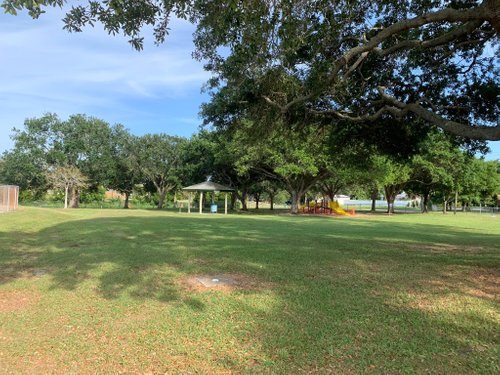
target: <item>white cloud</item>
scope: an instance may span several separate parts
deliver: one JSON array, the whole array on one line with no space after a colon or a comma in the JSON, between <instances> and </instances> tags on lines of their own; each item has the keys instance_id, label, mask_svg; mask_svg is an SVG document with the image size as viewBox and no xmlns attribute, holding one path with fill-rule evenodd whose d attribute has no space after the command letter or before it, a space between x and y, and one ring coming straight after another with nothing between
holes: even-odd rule
<instances>
[{"instance_id":1,"label":"white cloud","mask_svg":"<svg viewBox=\"0 0 500 375\"><path fill-rule=\"evenodd\" d=\"M192 38L193 26L180 20L173 20L171 34L164 45L157 47L150 43L140 52L134 51L124 38L110 36L98 26L87 29L82 33L70 34L62 30L61 11L50 10L37 21L23 15L13 16L0 14L0 64L2 68L0 72L0 151L12 146L7 136L13 126L20 127L25 118L41 116L44 112L56 112L63 118L73 113L86 113L90 115L97 113L121 114L146 112L150 114L156 110L150 106L146 109L129 105L152 99L157 107L163 102L184 97L187 102L200 102L200 88L209 76L200 63L191 59L193 49ZM151 41L153 34L145 32L145 36ZM111 123L118 122L113 118L103 118ZM196 111L185 117L196 116Z\"/></svg>"}]
</instances>

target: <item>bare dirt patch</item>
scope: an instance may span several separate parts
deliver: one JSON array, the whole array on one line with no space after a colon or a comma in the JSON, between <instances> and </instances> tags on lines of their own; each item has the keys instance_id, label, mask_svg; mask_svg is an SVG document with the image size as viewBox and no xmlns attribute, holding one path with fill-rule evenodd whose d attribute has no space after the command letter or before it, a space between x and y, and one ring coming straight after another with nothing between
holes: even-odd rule
<instances>
[{"instance_id":1,"label":"bare dirt patch","mask_svg":"<svg viewBox=\"0 0 500 375\"><path fill-rule=\"evenodd\" d=\"M448 253L453 252L470 253L474 254L479 253L485 250L485 248L480 246L465 246L446 244L405 244L405 248L415 251L420 251L436 253Z\"/></svg>"},{"instance_id":2,"label":"bare dirt patch","mask_svg":"<svg viewBox=\"0 0 500 375\"><path fill-rule=\"evenodd\" d=\"M435 310L441 308L453 306L456 308L461 305L462 300L460 296L466 296L488 300L498 303L500 300L500 269L495 269L470 268L472 269L464 269L444 272L439 276L426 281L423 284L427 286L427 290L433 293L423 293L415 292L411 294L414 299L409 305L414 308L422 310ZM451 290L454 294L448 294Z\"/></svg>"},{"instance_id":3,"label":"bare dirt patch","mask_svg":"<svg viewBox=\"0 0 500 375\"><path fill-rule=\"evenodd\" d=\"M0 285L17 279L27 279L40 278L46 276L51 272L49 270L40 268L35 268L21 264L12 265L0 266Z\"/></svg>"},{"instance_id":4,"label":"bare dirt patch","mask_svg":"<svg viewBox=\"0 0 500 375\"><path fill-rule=\"evenodd\" d=\"M471 268L466 270L460 270L443 272L439 277L428 280L426 283L436 289L445 289L458 290L463 293L474 297L485 298L498 301L500 297L500 269Z\"/></svg>"},{"instance_id":5,"label":"bare dirt patch","mask_svg":"<svg viewBox=\"0 0 500 375\"><path fill-rule=\"evenodd\" d=\"M24 309L29 307L37 303L39 299L39 295L33 292L25 291L0 291L0 313L7 313Z\"/></svg>"},{"instance_id":6,"label":"bare dirt patch","mask_svg":"<svg viewBox=\"0 0 500 375\"><path fill-rule=\"evenodd\" d=\"M487 271L482 270L478 270L471 272L468 276L468 284L463 288L465 292L472 296L477 297L491 299L499 302L500 296L500 269L492 269Z\"/></svg>"},{"instance_id":7,"label":"bare dirt patch","mask_svg":"<svg viewBox=\"0 0 500 375\"><path fill-rule=\"evenodd\" d=\"M184 290L192 292L214 290L225 292L231 292L237 290L256 290L265 289L271 287L271 284L259 281L247 275L230 273L232 274L202 275L195 275L180 280L179 283Z\"/></svg>"}]
</instances>

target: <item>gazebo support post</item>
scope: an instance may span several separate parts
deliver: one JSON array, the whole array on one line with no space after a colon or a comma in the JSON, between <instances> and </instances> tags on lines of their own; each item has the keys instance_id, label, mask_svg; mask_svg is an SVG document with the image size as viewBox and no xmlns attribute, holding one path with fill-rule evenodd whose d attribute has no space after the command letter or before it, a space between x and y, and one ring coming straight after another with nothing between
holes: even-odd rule
<instances>
[{"instance_id":1,"label":"gazebo support post","mask_svg":"<svg viewBox=\"0 0 500 375\"><path fill-rule=\"evenodd\" d=\"M202 214L203 197L203 192L201 191L200 190L200 194L199 209L199 213Z\"/></svg>"},{"instance_id":2,"label":"gazebo support post","mask_svg":"<svg viewBox=\"0 0 500 375\"><path fill-rule=\"evenodd\" d=\"M225 213L227 216L227 202L228 204L227 197L227 191L225 194Z\"/></svg>"},{"instance_id":3,"label":"gazebo support post","mask_svg":"<svg viewBox=\"0 0 500 375\"><path fill-rule=\"evenodd\" d=\"M189 192L188 203L188 213L191 213L191 209L190 211L191 205L192 194L193 193Z\"/></svg>"}]
</instances>

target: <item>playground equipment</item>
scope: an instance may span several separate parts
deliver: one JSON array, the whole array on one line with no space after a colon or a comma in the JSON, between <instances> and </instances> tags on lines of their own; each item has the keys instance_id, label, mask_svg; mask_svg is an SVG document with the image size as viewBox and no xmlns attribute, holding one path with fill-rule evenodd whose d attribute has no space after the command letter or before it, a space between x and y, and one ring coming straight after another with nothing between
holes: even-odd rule
<instances>
[{"instance_id":1,"label":"playground equipment","mask_svg":"<svg viewBox=\"0 0 500 375\"><path fill-rule=\"evenodd\" d=\"M316 214L335 214L345 216L355 215L355 210L353 209L348 212L341 208L337 201L330 201L327 205L323 203L324 204L317 203L316 201L313 201L306 205L299 206L303 213Z\"/></svg>"},{"instance_id":2,"label":"playground equipment","mask_svg":"<svg viewBox=\"0 0 500 375\"><path fill-rule=\"evenodd\" d=\"M349 216L350 215L354 213L349 213L342 209L337 201L332 201L330 202L329 203L329 207L331 210L333 212L339 215Z\"/></svg>"},{"instance_id":3,"label":"playground equipment","mask_svg":"<svg viewBox=\"0 0 500 375\"><path fill-rule=\"evenodd\" d=\"M6 185L0 185L0 212L7 211L11 211L16 210L18 206L19 188L18 186Z\"/></svg>"},{"instance_id":4,"label":"playground equipment","mask_svg":"<svg viewBox=\"0 0 500 375\"><path fill-rule=\"evenodd\" d=\"M311 201L306 205L301 205L300 208L301 209L303 213L316 214L332 214L331 209L327 206L320 204L315 201Z\"/></svg>"}]
</instances>

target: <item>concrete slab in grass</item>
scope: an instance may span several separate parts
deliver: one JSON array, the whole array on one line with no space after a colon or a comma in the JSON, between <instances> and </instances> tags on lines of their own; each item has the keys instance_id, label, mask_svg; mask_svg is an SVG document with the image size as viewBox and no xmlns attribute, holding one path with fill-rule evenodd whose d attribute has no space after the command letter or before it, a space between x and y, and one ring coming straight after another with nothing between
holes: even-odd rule
<instances>
[{"instance_id":1,"label":"concrete slab in grass","mask_svg":"<svg viewBox=\"0 0 500 375\"><path fill-rule=\"evenodd\" d=\"M196 280L204 286L208 288L220 286L233 286L237 284L237 281L233 278L228 276L216 275L214 276L202 276L196 277Z\"/></svg>"},{"instance_id":2,"label":"concrete slab in grass","mask_svg":"<svg viewBox=\"0 0 500 375\"><path fill-rule=\"evenodd\" d=\"M33 276L40 277L44 276L48 274L48 270L39 268L34 268L32 272Z\"/></svg>"}]
</instances>

